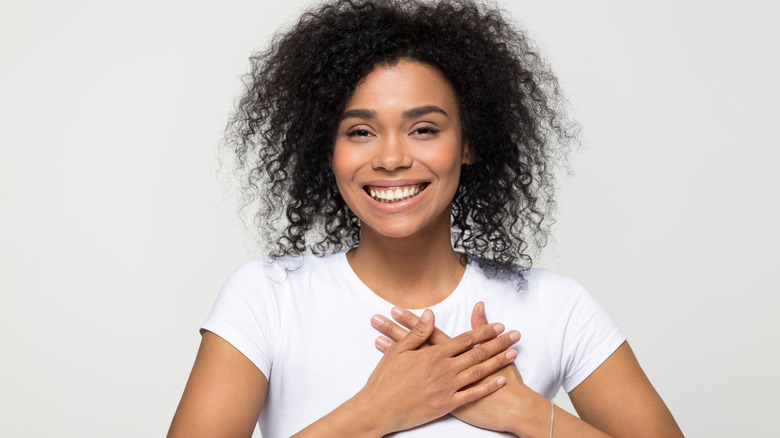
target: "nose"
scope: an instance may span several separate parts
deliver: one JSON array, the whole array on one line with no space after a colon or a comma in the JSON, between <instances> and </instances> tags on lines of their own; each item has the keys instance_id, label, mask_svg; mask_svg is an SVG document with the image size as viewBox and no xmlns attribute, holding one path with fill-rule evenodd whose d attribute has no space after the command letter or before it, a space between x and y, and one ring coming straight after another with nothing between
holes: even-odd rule
<instances>
[{"instance_id":1,"label":"nose","mask_svg":"<svg viewBox=\"0 0 780 438\"><path fill-rule=\"evenodd\" d=\"M374 169L383 169L389 171L393 171L400 168L410 167L412 163L412 157L407 148L402 138L398 136L386 136L377 143L377 151L372 160L371 164Z\"/></svg>"}]
</instances>

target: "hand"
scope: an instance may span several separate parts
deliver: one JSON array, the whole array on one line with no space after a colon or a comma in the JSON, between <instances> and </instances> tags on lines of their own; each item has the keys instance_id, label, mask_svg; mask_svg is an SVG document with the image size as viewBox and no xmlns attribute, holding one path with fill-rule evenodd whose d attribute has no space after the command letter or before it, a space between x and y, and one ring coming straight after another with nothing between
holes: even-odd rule
<instances>
[{"instance_id":1,"label":"hand","mask_svg":"<svg viewBox=\"0 0 780 438\"><path fill-rule=\"evenodd\" d=\"M403 334L394 338L396 342L381 349L385 354L356 398L369 405L382 404L373 411L381 415L377 420L383 433L403 430L423 424L447 414L460 406L480 399L494 392L506 383L506 377L494 373L512 362L516 356L516 351L507 348L514 343L507 334L499 336L504 330L503 324L486 324L453 338L439 339L436 344L425 348L420 348L436 332L433 312L428 309L415 322L408 333L399 327Z\"/></svg>"},{"instance_id":2,"label":"hand","mask_svg":"<svg viewBox=\"0 0 780 438\"><path fill-rule=\"evenodd\" d=\"M530 397L541 397L525 385L519 372L512 362L484 379L487 380L499 377L506 379L505 385L500 389L484 397L453 410L451 414L460 420L479 427L497 431L506 431L511 432L516 429L511 425L519 418L518 414L523 407L522 401ZM401 340L407 334L406 330L381 315L377 315L372 320L372 325L387 337L378 337L376 343L377 348L384 352L393 345L393 341ZM414 327L419 321L419 317L405 309L393 308L393 318L406 327ZM475 305L471 319L472 329L478 329L489 325L485 313L484 303L480 302ZM428 340L430 344L437 345L450 340L449 336L442 332L436 327ZM520 334L515 331L511 331L505 335L510 343L507 347L517 342L520 338Z\"/></svg>"}]
</instances>

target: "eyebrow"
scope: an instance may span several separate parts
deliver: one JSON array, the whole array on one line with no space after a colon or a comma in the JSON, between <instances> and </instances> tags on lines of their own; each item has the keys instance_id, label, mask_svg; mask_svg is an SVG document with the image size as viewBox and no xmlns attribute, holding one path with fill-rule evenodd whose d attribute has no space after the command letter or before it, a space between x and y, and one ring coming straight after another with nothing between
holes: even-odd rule
<instances>
[{"instance_id":1,"label":"eyebrow","mask_svg":"<svg viewBox=\"0 0 780 438\"><path fill-rule=\"evenodd\" d=\"M408 110L403 113L403 117L406 119L410 119L420 117L427 114L434 113L439 113L444 115L448 117L448 114L441 108L437 106L433 105L429 105Z\"/></svg>"},{"instance_id":2,"label":"eyebrow","mask_svg":"<svg viewBox=\"0 0 780 438\"><path fill-rule=\"evenodd\" d=\"M423 116L424 115L432 113L439 113L449 117L449 115L440 107L433 105L424 106L410 109L403 112L402 116L406 119L411 119ZM350 110L344 111L340 119L343 120L348 118L377 119L377 111L364 109L354 109Z\"/></svg>"}]
</instances>

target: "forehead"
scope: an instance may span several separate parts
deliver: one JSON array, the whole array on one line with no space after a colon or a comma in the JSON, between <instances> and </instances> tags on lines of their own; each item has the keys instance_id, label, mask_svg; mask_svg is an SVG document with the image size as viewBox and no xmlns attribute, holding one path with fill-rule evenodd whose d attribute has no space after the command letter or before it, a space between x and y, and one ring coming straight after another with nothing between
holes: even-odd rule
<instances>
[{"instance_id":1,"label":"forehead","mask_svg":"<svg viewBox=\"0 0 780 438\"><path fill-rule=\"evenodd\" d=\"M451 85L438 69L427 64L406 60L402 60L392 65L379 64L356 86L346 105L345 110L360 108L374 109L409 108L425 105L447 106L451 110L457 111L457 101L455 93Z\"/></svg>"}]
</instances>

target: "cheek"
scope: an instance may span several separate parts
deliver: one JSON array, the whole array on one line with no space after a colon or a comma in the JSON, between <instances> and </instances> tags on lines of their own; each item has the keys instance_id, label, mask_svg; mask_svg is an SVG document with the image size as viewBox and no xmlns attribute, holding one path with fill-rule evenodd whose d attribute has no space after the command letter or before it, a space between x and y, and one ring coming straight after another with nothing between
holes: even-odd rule
<instances>
[{"instance_id":1,"label":"cheek","mask_svg":"<svg viewBox=\"0 0 780 438\"><path fill-rule=\"evenodd\" d=\"M336 148L331 155L329 164L332 172L333 172L337 181L342 181L345 175L349 174L349 170L352 166L348 154L341 150L341 148Z\"/></svg>"},{"instance_id":2,"label":"cheek","mask_svg":"<svg viewBox=\"0 0 780 438\"><path fill-rule=\"evenodd\" d=\"M419 160L440 177L445 177L450 178L454 176L459 176L462 164L462 157L459 152L459 148L447 148L443 150L430 151L424 154L419 155ZM452 149L458 149L455 151Z\"/></svg>"},{"instance_id":3,"label":"cheek","mask_svg":"<svg viewBox=\"0 0 780 438\"><path fill-rule=\"evenodd\" d=\"M354 188L349 184L352 182L359 167L359 163L355 159L355 154L350 154L340 149L336 149L331 156L330 161L330 167L337 185L338 190L344 199L350 199L350 191Z\"/></svg>"}]
</instances>

